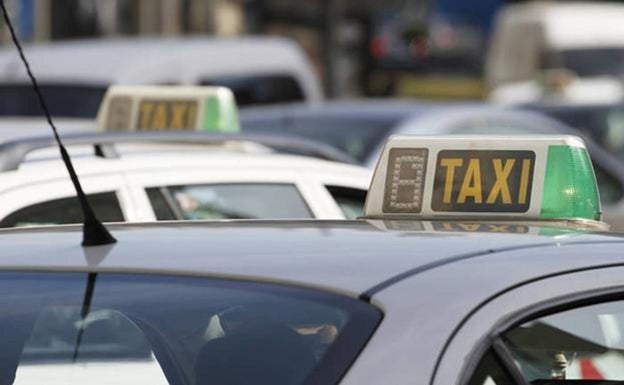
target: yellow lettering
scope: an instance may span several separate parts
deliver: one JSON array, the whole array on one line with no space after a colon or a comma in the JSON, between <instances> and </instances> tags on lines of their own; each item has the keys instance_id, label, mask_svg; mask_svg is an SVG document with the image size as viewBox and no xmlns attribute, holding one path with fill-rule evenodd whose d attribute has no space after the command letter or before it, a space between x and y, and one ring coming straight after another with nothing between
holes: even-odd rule
<instances>
[{"instance_id":1,"label":"yellow lettering","mask_svg":"<svg viewBox=\"0 0 624 385\"><path fill-rule=\"evenodd\" d=\"M481 177L479 159L471 159L469 161L464 179L460 188L459 195L457 201L459 203L465 203L467 197L472 197L475 203L482 203Z\"/></svg>"},{"instance_id":2,"label":"yellow lettering","mask_svg":"<svg viewBox=\"0 0 624 385\"><path fill-rule=\"evenodd\" d=\"M456 158L445 158L440 161L441 166L447 168L446 172L446 176L444 188L443 199L443 203L451 203L452 192L454 179L455 169L457 167L461 167L462 163L462 159Z\"/></svg>"},{"instance_id":3,"label":"yellow lettering","mask_svg":"<svg viewBox=\"0 0 624 385\"><path fill-rule=\"evenodd\" d=\"M172 108L172 114L171 121L168 128L174 129L178 129L191 128L189 127L185 127L185 115L187 111L187 104L183 103L173 103Z\"/></svg>"},{"instance_id":4,"label":"yellow lettering","mask_svg":"<svg viewBox=\"0 0 624 385\"><path fill-rule=\"evenodd\" d=\"M515 162L514 158L507 160L503 167L501 159L493 159L493 163L496 181L495 182L486 201L487 204L495 203L499 194L502 195L502 200L503 204L510 204L512 203L507 180Z\"/></svg>"},{"instance_id":5,"label":"yellow lettering","mask_svg":"<svg viewBox=\"0 0 624 385\"><path fill-rule=\"evenodd\" d=\"M460 223L457 225L466 231L471 231L475 232L479 230L480 226L479 224L464 224Z\"/></svg>"},{"instance_id":6,"label":"yellow lettering","mask_svg":"<svg viewBox=\"0 0 624 385\"><path fill-rule=\"evenodd\" d=\"M141 128L145 128L149 127L149 124L151 115L154 105L153 103L147 103L145 102L140 104L140 126Z\"/></svg>"},{"instance_id":7,"label":"yellow lettering","mask_svg":"<svg viewBox=\"0 0 624 385\"><path fill-rule=\"evenodd\" d=\"M508 227L508 225L499 225L489 224L488 226L491 231L494 232L509 232Z\"/></svg>"},{"instance_id":8,"label":"yellow lettering","mask_svg":"<svg viewBox=\"0 0 624 385\"><path fill-rule=\"evenodd\" d=\"M187 120L186 124L187 128L195 128L196 124L197 109L195 104L188 106L188 110L186 116Z\"/></svg>"},{"instance_id":9,"label":"yellow lettering","mask_svg":"<svg viewBox=\"0 0 624 385\"><path fill-rule=\"evenodd\" d=\"M531 163L531 159L524 159L522 163L522 167L520 181L518 201L519 204L525 204L526 202L528 190L529 174Z\"/></svg>"},{"instance_id":10,"label":"yellow lettering","mask_svg":"<svg viewBox=\"0 0 624 385\"><path fill-rule=\"evenodd\" d=\"M152 121L149 128L160 130L163 130L167 128L167 111L165 103L159 103L156 107Z\"/></svg>"}]
</instances>

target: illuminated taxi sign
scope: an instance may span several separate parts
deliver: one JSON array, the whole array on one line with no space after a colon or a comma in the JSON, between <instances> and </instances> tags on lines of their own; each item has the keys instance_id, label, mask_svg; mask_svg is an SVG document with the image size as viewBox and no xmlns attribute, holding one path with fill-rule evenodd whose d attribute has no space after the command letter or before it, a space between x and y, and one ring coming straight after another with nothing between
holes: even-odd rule
<instances>
[{"instance_id":1,"label":"illuminated taxi sign","mask_svg":"<svg viewBox=\"0 0 624 385\"><path fill-rule=\"evenodd\" d=\"M97 123L99 131L151 131L174 130L198 130L220 132L239 132L239 123L236 105L233 94L229 89L222 87L159 86L111 86L108 90L98 112Z\"/></svg>"},{"instance_id":2,"label":"illuminated taxi sign","mask_svg":"<svg viewBox=\"0 0 624 385\"><path fill-rule=\"evenodd\" d=\"M436 173L433 189L443 194L433 194L432 199L432 210L437 211L463 212L467 211L482 212L515 212L522 213L529 210L531 185L535 158L535 153L531 151L500 151L478 150L444 150L439 152L436 165Z\"/></svg>"},{"instance_id":3,"label":"illuminated taxi sign","mask_svg":"<svg viewBox=\"0 0 624 385\"><path fill-rule=\"evenodd\" d=\"M191 129L197 125L198 100L178 100L156 99L146 99L139 102L139 112L137 119L136 126L138 130L164 130L168 129L179 130Z\"/></svg>"},{"instance_id":4,"label":"illuminated taxi sign","mask_svg":"<svg viewBox=\"0 0 624 385\"><path fill-rule=\"evenodd\" d=\"M582 140L571 136L503 137L480 136L454 137L394 137L389 140L381 156L372 181L365 208L365 217L374 218L410 217L421 218L498 218L531 220L550 219L577 219L600 220L600 206L594 173L588 153Z\"/></svg>"}]
</instances>

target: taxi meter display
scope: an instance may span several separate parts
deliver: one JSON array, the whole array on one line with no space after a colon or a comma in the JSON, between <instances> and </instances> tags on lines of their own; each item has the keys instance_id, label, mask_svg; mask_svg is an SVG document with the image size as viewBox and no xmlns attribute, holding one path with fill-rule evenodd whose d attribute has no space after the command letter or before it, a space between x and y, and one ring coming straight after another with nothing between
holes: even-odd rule
<instances>
[{"instance_id":1,"label":"taxi meter display","mask_svg":"<svg viewBox=\"0 0 624 385\"><path fill-rule=\"evenodd\" d=\"M515 137L410 137L400 136L391 138L385 148L375 171L365 209L366 217L474 217L541 219L577 219L600 220L600 206L595 178L587 150L581 139L569 136Z\"/></svg>"},{"instance_id":2,"label":"taxi meter display","mask_svg":"<svg viewBox=\"0 0 624 385\"><path fill-rule=\"evenodd\" d=\"M151 86L113 86L107 91L97 116L97 123L99 131L130 131L197 130L219 132L239 132L239 124L236 105L232 91L223 87Z\"/></svg>"}]
</instances>

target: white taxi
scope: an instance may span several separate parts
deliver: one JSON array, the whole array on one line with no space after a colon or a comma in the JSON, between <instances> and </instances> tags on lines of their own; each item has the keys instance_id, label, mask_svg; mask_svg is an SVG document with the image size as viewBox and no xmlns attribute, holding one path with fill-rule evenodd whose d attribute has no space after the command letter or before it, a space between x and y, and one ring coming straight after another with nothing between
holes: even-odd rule
<instances>
[{"instance_id":1,"label":"white taxi","mask_svg":"<svg viewBox=\"0 0 624 385\"><path fill-rule=\"evenodd\" d=\"M294 219L301 218L343 219L360 215L372 172L358 166L341 163L350 160L347 156L325 145L289 137L237 135L238 118L231 90L217 87L112 87L107 94L98 117L98 133L73 133L64 135L69 150L75 157L75 166L97 214L106 222L138 222L160 220L246 218ZM82 216L70 182L51 137L16 137L14 133L12 138L0 144L0 227L8 227L41 224L81 223Z\"/></svg>"}]
</instances>

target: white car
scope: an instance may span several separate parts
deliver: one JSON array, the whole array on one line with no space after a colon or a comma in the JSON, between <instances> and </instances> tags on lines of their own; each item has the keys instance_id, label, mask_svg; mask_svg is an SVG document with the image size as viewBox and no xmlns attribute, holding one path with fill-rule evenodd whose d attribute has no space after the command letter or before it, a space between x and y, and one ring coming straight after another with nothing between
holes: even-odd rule
<instances>
[{"instance_id":1,"label":"white car","mask_svg":"<svg viewBox=\"0 0 624 385\"><path fill-rule=\"evenodd\" d=\"M135 85L221 85L232 89L239 105L267 104L298 101L305 102L317 102L323 98L320 82L303 51L290 40L277 37L253 37L222 39L213 39L203 36L161 39L153 38L131 38L66 41L26 45L24 49L52 115L59 117L94 118L108 86L116 84ZM8 46L0 51L0 116L41 116L42 112L32 91L31 85L13 46Z\"/></svg>"},{"instance_id":2,"label":"white car","mask_svg":"<svg viewBox=\"0 0 624 385\"><path fill-rule=\"evenodd\" d=\"M606 103L621 102L624 98L624 90L621 79L624 72L621 65L624 54L624 6L615 2L563 2L534 1L505 5L497 16L486 61L485 75L490 91L489 100L502 103L524 103L542 101L573 103Z\"/></svg>"},{"instance_id":3,"label":"white car","mask_svg":"<svg viewBox=\"0 0 624 385\"><path fill-rule=\"evenodd\" d=\"M138 222L160 220L241 218L307 218L340 219L360 215L372 172L362 167L305 156L274 153L266 146L229 135L225 141L222 135L198 133L128 134L116 134L116 146L111 146L111 134L85 134L65 137L77 171L96 212L105 221ZM54 144L50 137L24 139L0 144L0 227L7 227L40 224L76 223L83 221L74 192L56 148L44 148ZM140 144L141 137L161 137L174 143ZM123 138L132 139L123 146Z\"/></svg>"}]
</instances>

